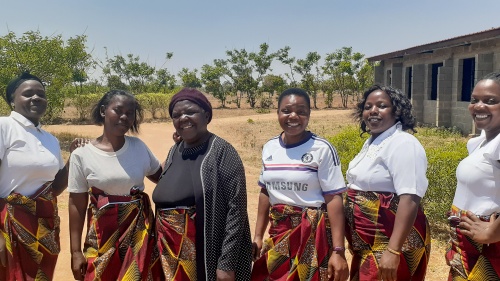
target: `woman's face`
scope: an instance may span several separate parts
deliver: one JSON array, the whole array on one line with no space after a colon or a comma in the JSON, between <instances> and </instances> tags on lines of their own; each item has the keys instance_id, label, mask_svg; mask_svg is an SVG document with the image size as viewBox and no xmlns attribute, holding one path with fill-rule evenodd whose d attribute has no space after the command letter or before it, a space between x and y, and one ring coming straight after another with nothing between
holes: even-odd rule
<instances>
[{"instance_id":1,"label":"woman's face","mask_svg":"<svg viewBox=\"0 0 500 281\"><path fill-rule=\"evenodd\" d=\"M301 96L292 94L284 97L281 101L279 105L278 112L278 117L279 123L284 132L287 144L292 144L301 141L303 137L307 127L310 116L310 108L307 103L305 99Z\"/></svg>"},{"instance_id":2,"label":"woman's face","mask_svg":"<svg viewBox=\"0 0 500 281\"><path fill-rule=\"evenodd\" d=\"M14 111L17 112L25 117L36 125L38 125L40 119L46 111L47 107L47 102L45 90L42 84L35 80L26 80L15 90L13 100Z\"/></svg>"},{"instance_id":3,"label":"woman's face","mask_svg":"<svg viewBox=\"0 0 500 281\"><path fill-rule=\"evenodd\" d=\"M172 118L174 126L178 135L183 139L186 144L191 145L197 145L202 143L203 139L207 132L208 132L207 128L209 113L205 111L198 105L188 100L181 100L174 105L172 112Z\"/></svg>"},{"instance_id":4,"label":"woman's face","mask_svg":"<svg viewBox=\"0 0 500 281\"><path fill-rule=\"evenodd\" d=\"M369 130L371 135L375 138L388 129L393 126L396 122L396 118L393 113L393 107L392 102L388 94L381 90L377 90L372 92L367 96L364 107L362 115L363 120Z\"/></svg>"},{"instance_id":5,"label":"woman's face","mask_svg":"<svg viewBox=\"0 0 500 281\"><path fill-rule=\"evenodd\" d=\"M488 79L479 81L476 86L475 86L471 96L471 101L468 107L470 113L478 129L484 130L488 139L494 138L500 131L500 84L492 80Z\"/></svg>"},{"instance_id":6,"label":"woman's face","mask_svg":"<svg viewBox=\"0 0 500 281\"><path fill-rule=\"evenodd\" d=\"M112 97L107 107L101 106L101 115L104 119L104 130L111 133L116 136L124 136L129 130L132 126L135 120L136 116L136 106L135 102L132 98L125 96L117 95Z\"/></svg>"}]
</instances>

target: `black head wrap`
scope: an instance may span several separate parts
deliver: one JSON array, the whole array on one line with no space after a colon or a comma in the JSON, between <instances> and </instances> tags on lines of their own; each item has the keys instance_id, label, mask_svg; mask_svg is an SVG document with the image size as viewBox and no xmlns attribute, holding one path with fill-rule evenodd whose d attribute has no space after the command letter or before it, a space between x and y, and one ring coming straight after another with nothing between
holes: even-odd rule
<instances>
[{"instance_id":1,"label":"black head wrap","mask_svg":"<svg viewBox=\"0 0 500 281\"><path fill-rule=\"evenodd\" d=\"M23 72L23 73L9 82L6 89L6 95L5 97L8 104L9 104L10 106L14 99L14 93L19 86L24 82L30 80L34 80L40 82L45 89L45 87L42 81L37 77L27 72Z\"/></svg>"}]
</instances>

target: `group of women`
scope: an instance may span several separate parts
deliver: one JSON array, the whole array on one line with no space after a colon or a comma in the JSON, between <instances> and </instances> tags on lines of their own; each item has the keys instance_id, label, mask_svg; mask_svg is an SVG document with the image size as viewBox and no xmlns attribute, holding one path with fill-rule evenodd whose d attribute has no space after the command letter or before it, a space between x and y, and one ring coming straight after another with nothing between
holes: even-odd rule
<instances>
[{"instance_id":1,"label":"group of women","mask_svg":"<svg viewBox=\"0 0 500 281\"><path fill-rule=\"evenodd\" d=\"M420 204L428 185L426 177L427 161L424 149L415 137L406 131L416 131L409 99L399 90L386 86L375 85L365 92L355 111L361 131L370 135L359 152L349 164L345 183L338 154L329 142L307 130L311 109L308 93L298 88L288 89L279 95L277 115L282 132L263 146L258 211L253 243L250 238L244 167L236 150L227 142L209 131L207 127L212 119L212 106L199 90L185 88L173 96L168 109L176 131L174 144L163 165L139 138L127 134L138 132L143 117L141 106L132 94L119 90L108 91L93 108L92 117L95 124L103 126L102 135L90 141L75 140L70 147L71 155L68 164L63 162L57 139L41 128L40 120L48 107L44 84L36 76L24 73L10 82L6 90L6 100L12 108L11 115L0 119L0 280L52 280L59 250L59 221L56 198L67 187L70 193L69 202L71 265L75 280L348 280L424 280L430 253L429 225ZM500 74L492 73L479 81L473 91L469 111L482 136L471 139L467 145L470 155L458 165L456 194L450 213L451 246L445 257L451 268L448 280L500 280L500 192L497 186L500 180ZM144 177L157 184L152 195L154 210L144 188ZM345 237L352 255L350 271L345 256ZM88 224L82 247L85 220ZM263 237L269 224L269 238Z\"/></svg>"}]
</instances>

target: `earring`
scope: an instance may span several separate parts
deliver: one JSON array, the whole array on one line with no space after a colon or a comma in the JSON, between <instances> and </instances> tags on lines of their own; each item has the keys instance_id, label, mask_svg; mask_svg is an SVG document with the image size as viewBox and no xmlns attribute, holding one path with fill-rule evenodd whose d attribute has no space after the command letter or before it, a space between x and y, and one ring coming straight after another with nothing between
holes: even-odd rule
<instances>
[{"instance_id":1,"label":"earring","mask_svg":"<svg viewBox=\"0 0 500 281\"><path fill-rule=\"evenodd\" d=\"M16 104L12 103L11 104L12 109L15 109L15 105Z\"/></svg>"}]
</instances>

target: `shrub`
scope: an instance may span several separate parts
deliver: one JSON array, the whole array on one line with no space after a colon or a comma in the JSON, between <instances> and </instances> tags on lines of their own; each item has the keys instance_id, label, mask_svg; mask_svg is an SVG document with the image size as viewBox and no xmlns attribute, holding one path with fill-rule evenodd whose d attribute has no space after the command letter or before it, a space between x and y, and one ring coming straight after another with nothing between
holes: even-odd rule
<instances>
[{"instance_id":1,"label":"shrub","mask_svg":"<svg viewBox=\"0 0 500 281\"><path fill-rule=\"evenodd\" d=\"M0 99L0 116L6 116L10 115L11 110L7 103L4 99Z\"/></svg>"},{"instance_id":2,"label":"shrub","mask_svg":"<svg viewBox=\"0 0 500 281\"><path fill-rule=\"evenodd\" d=\"M433 232L433 236L437 237L441 239L445 239L445 233L439 231L444 230L447 223L446 213L450 208L453 200L456 187L456 169L460 161L467 156L467 152L466 145L467 139L463 137L459 131L439 128L417 128L418 133L415 135L423 145L427 155L428 163L427 176L429 184L426 194L422 201L424 209L433 230L440 230ZM361 138L358 126L348 126L338 134L328 139L337 149L342 165L342 169L344 176L349 163L357 154L360 150L364 142L369 135L365 134Z\"/></svg>"},{"instance_id":3,"label":"shrub","mask_svg":"<svg viewBox=\"0 0 500 281\"><path fill-rule=\"evenodd\" d=\"M454 197L456 186L456 169L460 161L467 156L466 140L464 139L448 142L440 142L440 145L434 147L426 148L428 163L427 176L429 184L425 197L423 199L424 208L430 222L435 224L439 223L444 224L448 223L446 214L450 209Z\"/></svg>"},{"instance_id":4,"label":"shrub","mask_svg":"<svg viewBox=\"0 0 500 281\"><path fill-rule=\"evenodd\" d=\"M48 90L47 93L47 109L41 121L44 124L52 124L60 122L64 108L66 98L64 93L57 91L57 92Z\"/></svg>"},{"instance_id":5,"label":"shrub","mask_svg":"<svg viewBox=\"0 0 500 281\"><path fill-rule=\"evenodd\" d=\"M147 93L143 94L139 94L135 96L145 111L150 113L153 119L158 118L156 113L160 112L161 118L166 118L168 115L168 106L171 99L173 95L172 93L167 94L159 93Z\"/></svg>"},{"instance_id":6,"label":"shrub","mask_svg":"<svg viewBox=\"0 0 500 281\"><path fill-rule=\"evenodd\" d=\"M345 176L348 166L349 162L356 156L361 149L364 143L369 136L370 135L366 133L360 136L361 131L360 131L358 126L352 125L346 127L339 133L332 137L328 138L329 142L335 147L339 155L341 161L342 167L342 172Z\"/></svg>"},{"instance_id":7,"label":"shrub","mask_svg":"<svg viewBox=\"0 0 500 281\"><path fill-rule=\"evenodd\" d=\"M91 111L94 105L98 103L98 102L102 96L101 94L79 94L81 95L76 95L72 98L71 99L70 104L75 107L76 110L78 114L79 120L84 121L82 120L86 120L90 117Z\"/></svg>"}]
</instances>

